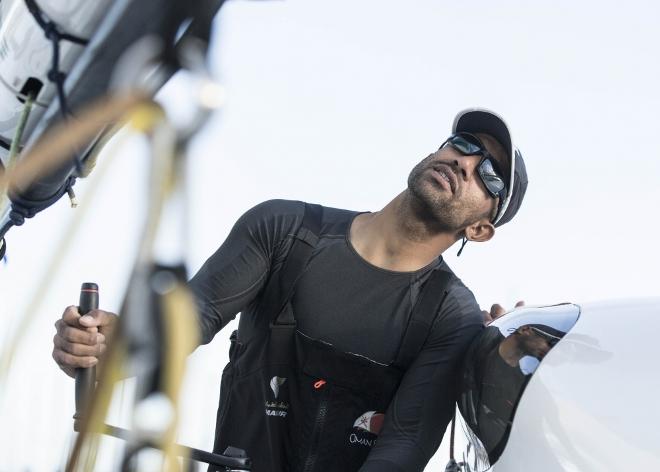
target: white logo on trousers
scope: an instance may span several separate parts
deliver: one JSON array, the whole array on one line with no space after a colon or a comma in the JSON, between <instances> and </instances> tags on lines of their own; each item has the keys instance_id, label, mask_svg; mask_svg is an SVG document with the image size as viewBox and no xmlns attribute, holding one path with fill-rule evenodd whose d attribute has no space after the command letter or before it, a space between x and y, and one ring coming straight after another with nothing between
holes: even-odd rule
<instances>
[{"instance_id":1,"label":"white logo on trousers","mask_svg":"<svg viewBox=\"0 0 660 472\"><path fill-rule=\"evenodd\" d=\"M286 382L286 378L278 377L276 376L271 379L270 383L270 387L272 390L274 394L274 398L277 399L279 394L279 387Z\"/></svg>"}]
</instances>

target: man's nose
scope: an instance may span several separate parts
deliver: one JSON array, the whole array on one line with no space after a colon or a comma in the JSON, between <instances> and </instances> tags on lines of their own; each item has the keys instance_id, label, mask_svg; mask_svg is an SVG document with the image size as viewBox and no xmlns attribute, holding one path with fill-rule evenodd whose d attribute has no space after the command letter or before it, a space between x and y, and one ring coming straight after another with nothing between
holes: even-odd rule
<instances>
[{"instance_id":1,"label":"man's nose","mask_svg":"<svg viewBox=\"0 0 660 472\"><path fill-rule=\"evenodd\" d=\"M463 179L467 181L470 176L474 174L479 163L482 157L478 155L461 155L454 157L453 164L457 173L461 175Z\"/></svg>"}]
</instances>

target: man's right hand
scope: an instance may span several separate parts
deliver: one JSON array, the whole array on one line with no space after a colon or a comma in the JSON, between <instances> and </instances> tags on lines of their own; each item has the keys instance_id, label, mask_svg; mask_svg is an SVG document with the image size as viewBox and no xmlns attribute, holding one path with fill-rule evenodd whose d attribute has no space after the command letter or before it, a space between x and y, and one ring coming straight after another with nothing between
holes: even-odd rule
<instances>
[{"instance_id":1,"label":"man's right hand","mask_svg":"<svg viewBox=\"0 0 660 472\"><path fill-rule=\"evenodd\" d=\"M118 318L116 314L101 310L93 310L83 316L79 314L77 306L70 306L65 309L61 319L54 323L57 331L53 339L54 346L52 356L60 368L71 377L75 377L75 369L91 367L97 364L106 347L106 339L110 336Z\"/></svg>"}]
</instances>

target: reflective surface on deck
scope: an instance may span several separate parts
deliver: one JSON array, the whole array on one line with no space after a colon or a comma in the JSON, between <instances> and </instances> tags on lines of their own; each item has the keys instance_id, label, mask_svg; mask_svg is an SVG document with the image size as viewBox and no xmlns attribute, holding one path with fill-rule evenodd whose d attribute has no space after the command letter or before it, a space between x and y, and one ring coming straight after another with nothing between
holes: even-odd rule
<instances>
[{"instance_id":1,"label":"reflective surface on deck","mask_svg":"<svg viewBox=\"0 0 660 472\"><path fill-rule=\"evenodd\" d=\"M579 307L573 304L563 304L547 307L518 308L491 323L471 345L465 357L459 401L459 406L463 419L461 423L469 443L462 453L457 454L465 463L464 470L479 472L485 471L500 457L507 443L519 401L534 372L549 353L575 324L580 312Z\"/></svg>"},{"instance_id":2,"label":"reflective surface on deck","mask_svg":"<svg viewBox=\"0 0 660 472\"><path fill-rule=\"evenodd\" d=\"M660 471L660 450L658 446L660 415L658 396L660 389L660 372L658 351L660 332L660 298L581 304L580 320L545 359L528 384L515 415L514 423L505 449L491 472L547 472Z\"/></svg>"}]
</instances>

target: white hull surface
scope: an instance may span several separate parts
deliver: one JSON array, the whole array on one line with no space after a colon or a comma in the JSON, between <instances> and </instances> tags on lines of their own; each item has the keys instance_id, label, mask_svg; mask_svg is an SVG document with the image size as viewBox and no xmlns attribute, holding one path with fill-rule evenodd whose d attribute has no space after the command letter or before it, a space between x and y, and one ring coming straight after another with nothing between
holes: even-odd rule
<instances>
[{"instance_id":1,"label":"white hull surface","mask_svg":"<svg viewBox=\"0 0 660 472\"><path fill-rule=\"evenodd\" d=\"M660 328L660 298L625 302L609 302L582 305L579 321L546 357L531 379L518 405L509 439L502 455L492 468L493 472L556 472L560 471L591 472L616 471L660 471L660 449L658 445L660 417L658 394L660 390L660 369L658 352Z\"/></svg>"}]
</instances>

